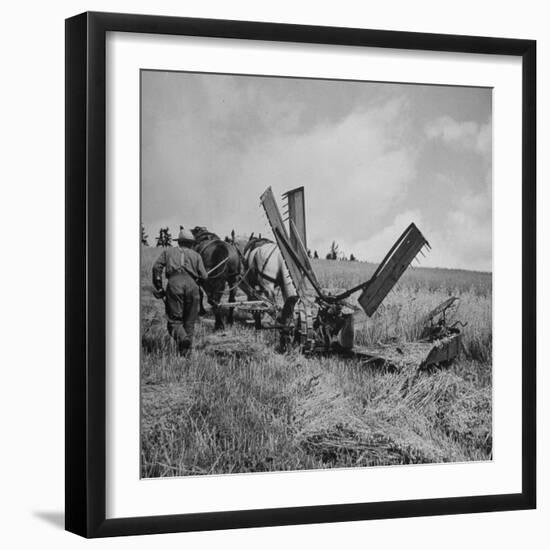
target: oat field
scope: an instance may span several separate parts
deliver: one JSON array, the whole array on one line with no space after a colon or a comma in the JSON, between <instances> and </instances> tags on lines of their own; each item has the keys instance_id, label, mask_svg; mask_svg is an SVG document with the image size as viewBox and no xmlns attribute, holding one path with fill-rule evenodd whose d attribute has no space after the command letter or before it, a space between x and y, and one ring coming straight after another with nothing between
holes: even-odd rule
<instances>
[{"instance_id":1,"label":"oat field","mask_svg":"<svg viewBox=\"0 0 550 550\"><path fill-rule=\"evenodd\" d=\"M394 340L411 340L418 336L418 319L450 295L461 298L453 318L469 323L463 332L464 348L460 358L449 367L428 372L406 370L395 372L366 366L359 361L334 357L305 357L295 349L283 354L276 352L277 336L273 331L256 331L242 318L223 332L214 332L210 314L198 322L195 350L187 357L178 357L165 329L163 303L152 297L151 266L161 249L144 247L142 251L141 471L142 477L197 475L486 460L492 458L492 274L444 269L410 268L371 320L362 313L356 315L356 342L367 345ZM367 279L376 266L368 263L313 260L313 266L323 287L348 288Z\"/></svg>"}]
</instances>

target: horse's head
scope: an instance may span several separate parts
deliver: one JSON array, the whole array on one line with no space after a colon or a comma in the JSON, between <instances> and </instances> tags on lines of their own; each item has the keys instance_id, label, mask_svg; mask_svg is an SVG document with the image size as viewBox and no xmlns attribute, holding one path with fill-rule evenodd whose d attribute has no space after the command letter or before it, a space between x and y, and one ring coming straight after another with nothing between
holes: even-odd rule
<instances>
[{"instance_id":1,"label":"horse's head","mask_svg":"<svg viewBox=\"0 0 550 550\"><path fill-rule=\"evenodd\" d=\"M241 254L243 254L248 243L247 237L245 236L239 235L235 235L232 239L232 240L231 244L238 249Z\"/></svg>"},{"instance_id":2,"label":"horse's head","mask_svg":"<svg viewBox=\"0 0 550 550\"><path fill-rule=\"evenodd\" d=\"M261 233L256 236L253 231L248 238L248 240L242 241L244 244L243 252L246 253L249 251L254 249L267 243L271 243L274 242L267 238L262 236Z\"/></svg>"},{"instance_id":3,"label":"horse's head","mask_svg":"<svg viewBox=\"0 0 550 550\"><path fill-rule=\"evenodd\" d=\"M207 228L204 226L197 226L192 229L191 228L191 232L195 238L197 238L201 236L203 234L208 232Z\"/></svg>"},{"instance_id":4,"label":"horse's head","mask_svg":"<svg viewBox=\"0 0 550 550\"><path fill-rule=\"evenodd\" d=\"M207 241L220 240L218 235L210 231L204 226L197 226L191 230L191 231L197 243L201 243Z\"/></svg>"}]
</instances>

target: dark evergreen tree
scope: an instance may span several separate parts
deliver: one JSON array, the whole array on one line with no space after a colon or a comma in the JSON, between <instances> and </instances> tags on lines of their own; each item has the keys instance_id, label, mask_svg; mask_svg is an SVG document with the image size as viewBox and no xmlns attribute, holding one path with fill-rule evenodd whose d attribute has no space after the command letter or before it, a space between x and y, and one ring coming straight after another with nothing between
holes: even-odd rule
<instances>
[{"instance_id":1,"label":"dark evergreen tree","mask_svg":"<svg viewBox=\"0 0 550 550\"><path fill-rule=\"evenodd\" d=\"M141 244L145 246L149 246L148 240L148 236L145 232L145 229L143 223L141 225Z\"/></svg>"},{"instance_id":2,"label":"dark evergreen tree","mask_svg":"<svg viewBox=\"0 0 550 550\"><path fill-rule=\"evenodd\" d=\"M336 242L334 240L331 245L330 249L327 255L326 254L326 259L331 260L337 260L338 258L338 254L339 248Z\"/></svg>"},{"instance_id":3,"label":"dark evergreen tree","mask_svg":"<svg viewBox=\"0 0 550 550\"><path fill-rule=\"evenodd\" d=\"M164 228L159 229L159 235L157 238L157 242L156 246L159 247L171 247L172 245L172 237L168 227Z\"/></svg>"}]
</instances>

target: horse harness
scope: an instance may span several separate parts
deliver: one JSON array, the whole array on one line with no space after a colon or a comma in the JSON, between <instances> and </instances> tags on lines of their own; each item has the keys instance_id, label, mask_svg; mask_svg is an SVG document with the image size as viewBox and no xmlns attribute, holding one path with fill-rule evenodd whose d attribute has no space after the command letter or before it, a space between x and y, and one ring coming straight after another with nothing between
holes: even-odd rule
<instances>
[{"instance_id":1,"label":"horse harness","mask_svg":"<svg viewBox=\"0 0 550 550\"><path fill-rule=\"evenodd\" d=\"M268 264L269 261L277 248L275 244L265 260L262 266L261 270L259 270L258 275L268 281L276 285L277 281L275 278L274 278L270 276L265 273L265 269Z\"/></svg>"},{"instance_id":2,"label":"horse harness","mask_svg":"<svg viewBox=\"0 0 550 550\"><path fill-rule=\"evenodd\" d=\"M278 283L275 279L264 273L266 267L277 247L273 242L265 238L259 238L250 243L245 247L245 254L249 254L253 250L265 244L274 244L273 248L266 258L258 275L274 284ZM266 299L265 297L261 297L251 286L245 279L251 270L252 266L248 264L247 257L240 250L237 246L234 246L245 268L244 273L240 276L235 284L223 293L230 293L243 283L249 288L250 293L259 299ZM205 232L198 236L197 242L195 246L196 251L201 255L212 245L218 242L228 244L213 233ZM239 274L239 272L229 274L225 271L228 265L224 265L224 269L221 273L208 277L208 279L216 279L223 276L229 278Z\"/></svg>"}]
</instances>

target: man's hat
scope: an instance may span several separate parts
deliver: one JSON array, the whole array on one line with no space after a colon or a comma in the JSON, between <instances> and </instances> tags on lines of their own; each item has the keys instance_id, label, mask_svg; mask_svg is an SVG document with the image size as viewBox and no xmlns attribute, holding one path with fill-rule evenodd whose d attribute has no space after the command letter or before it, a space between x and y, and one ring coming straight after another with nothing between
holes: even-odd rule
<instances>
[{"instance_id":1,"label":"man's hat","mask_svg":"<svg viewBox=\"0 0 550 550\"><path fill-rule=\"evenodd\" d=\"M178 242L195 242L195 239L193 235L190 231L183 228L183 226L180 226L180 231L178 235Z\"/></svg>"}]
</instances>

